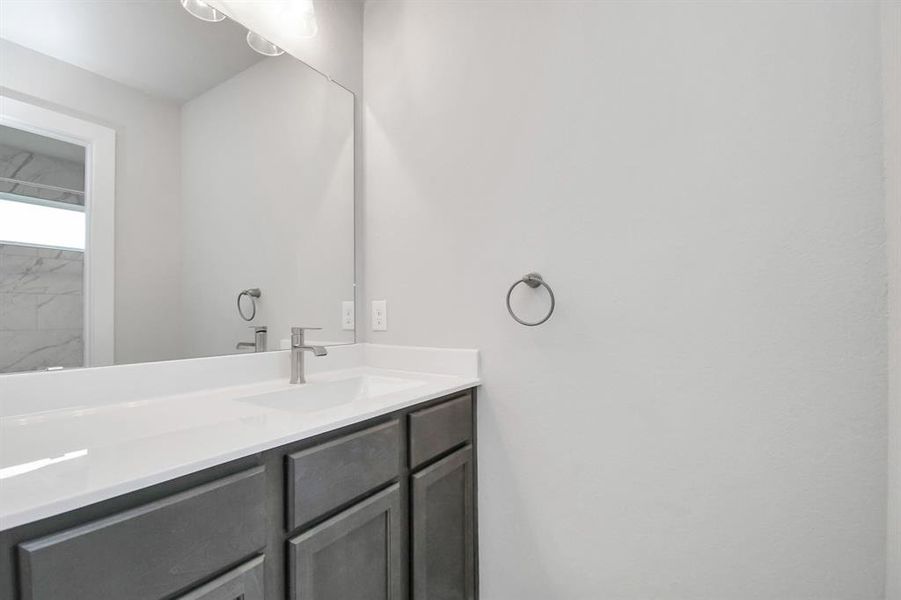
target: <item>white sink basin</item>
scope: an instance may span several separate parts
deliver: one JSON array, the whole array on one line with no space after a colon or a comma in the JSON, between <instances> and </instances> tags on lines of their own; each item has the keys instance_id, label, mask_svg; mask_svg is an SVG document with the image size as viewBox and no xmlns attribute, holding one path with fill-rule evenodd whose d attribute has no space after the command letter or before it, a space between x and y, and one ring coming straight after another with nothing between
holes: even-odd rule
<instances>
[{"instance_id":1,"label":"white sink basin","mask_svg":"<svg viewBox=\"0 0 901 600\"><path fill-rule=\"evenodd\" d=\"M238 401L290 412L325 410L353 403L360 400L369 399L417 387L426 383L421 380L374 375L358 375L344 379L329 381L318 381L297 385L290 388L236 399Z\"/></svg>"}]
</instances>

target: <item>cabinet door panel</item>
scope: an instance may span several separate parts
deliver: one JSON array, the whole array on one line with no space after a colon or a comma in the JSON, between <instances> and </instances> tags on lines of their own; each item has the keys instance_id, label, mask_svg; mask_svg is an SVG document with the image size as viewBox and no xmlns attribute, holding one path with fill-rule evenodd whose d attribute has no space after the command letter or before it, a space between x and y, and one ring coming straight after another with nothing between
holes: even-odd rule
<instances>
[{"instance_id":1,"label":"cabinet door panel","mask_svg":"<svg viewBox=\"0 0 901 600\"><path fill-rule=\"evenodd\" d=\"M203 586L178 598L177 600L264 600L264 579L263 556L260 556L234 569Z\"/></svg>"},{"instance_id":2,"label":"cabinet door panel","mask_svg":"<svg viewBox=\"0 0 901 600\"><path fill-rule=\"evenodd\" d=\"M474 575L474 505L472 447L467 446L412 476L412 548L413 600L472 600L475 594Z\"/></svg>"},{"instance_id":3,"label":"cabinet door panel","mask_svg":"<svg viewBox=\"0 0 901 600\"><path fill-rule=\"evenodd\" d=\"M401 600L402 589L401 548L401 524L402 514L399 485L395 484L387 489L369 498L289 541L289 597L293 600Z\"/></svg>"}]
</instances>

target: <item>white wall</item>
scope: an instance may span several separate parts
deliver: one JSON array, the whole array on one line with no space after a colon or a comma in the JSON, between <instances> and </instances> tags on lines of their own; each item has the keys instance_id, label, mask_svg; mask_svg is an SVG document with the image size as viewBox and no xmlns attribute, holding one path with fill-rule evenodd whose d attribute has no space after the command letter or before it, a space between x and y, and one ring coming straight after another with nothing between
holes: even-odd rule
<instances>
[{"instance_id":1,"label":"white wall","mask_svg":"<svg viewBox=\"0 0 901 600\"><path fill-rule=\"evenodd\" d=\"M901 600L901 1L884 1L882 9L883 76L885 135L884 151L886 206L889 265L889 452L888 560L886 600Z\"/></svg>"},{"instance_id":2,"label":"white wall","mask_svg":"<svg viewBox=\"0 0 901 600\"><path fill-rule=\"evenodd\" d=\"M0 39L0 85L14 96L114 128L117 134L115 317L116 321L115 359L118 364L166 359L178 355L180 340L180 296L172 291L178 287L180 249L177 236L172 234L179 221L179 107L175 104L146 95L113 81Z\"/></svg>"},{"instance_id":3,"label":"white wall","mask_svg":"<svg viewBox=\"0 0 901 600\"><path fill-rule=\"evenodd\" d=\"M263 292L253 324L269 326L269 349L279 349L279 340L289 338L291 326L316 326L324 329L308 337L323 343L352 343L354 332L341 330L341 302L354 299L353 96L291 56L264 60L185 104L182 110L182 289L184 357L232 353L238 341L253 341L253 334L237 314L235 303L237 291L258 286Z\"/></svg>"},{"instance_id":4,"label":"white wall","mask_svg":"<svg viewBox=\"0 0 901 600\"><path fill-rule=\"evenodd\" d=\"M481 347L485 384L479 401L481 582L485 600L675 599L872 600L884 596L886 500L886 312L878 5L871 2L404 2L368 2L364 30L366 193L365 221L366 295L388 300L390 332L366 334L371 342ZM543 327L518 326L506 315L503 297L512 280L532 269L542 272L558 293L558 313Z\"/></svg>"}]
</instances>

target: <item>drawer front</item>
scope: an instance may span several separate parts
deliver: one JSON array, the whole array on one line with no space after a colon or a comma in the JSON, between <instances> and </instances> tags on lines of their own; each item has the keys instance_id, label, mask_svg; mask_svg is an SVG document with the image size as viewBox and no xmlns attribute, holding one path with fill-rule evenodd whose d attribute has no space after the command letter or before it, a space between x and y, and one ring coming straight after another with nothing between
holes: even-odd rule
<instances>
[{"instance_id":1,"label":"drawer front","mask_svg":"<svg viewBox=\"0 0 901 600\"><path fill-rule=\"evenodd\" d=\"M183 596L179 596L177 600L264 600L264 582L263 555L252 560L205 585Z\"/></svg>"},{"instance_id":2,"label":"drawer front","mask_svg":"<svg viewBox=\"0 0 901 600\"><path fill-rule=\"evenodd\" d=\"M288 529L292 530L398 477L400 466L401 434L400 423L395 420L289 455L287 460L288 478Z\"/></svg>"},{"instance_id":3,"label":"drawer front","mask_svg":"<svg viewBox=\"0 0 901 600\"><path fill-rule=\"evenodd\" d=\"M394 484L385 490L356 504L332 518L289 541L289 600L401 600L404 596L401 539L403 513L399 484Z\"/></svg>"},{"instance_id":4,"label":"drawer front","mask_svg":"<svg viewBox=\"0 0 901 600\"><path fill-rule=\"evenodd\" d=\"M19 545L20 578L23 600L156 600L167 597L260 550L266 543L266 524L264 472L262 468L255 468L122 513Z\"/></svg>"},{"instance_id":5,"label":"drawer front","mask_svg":"<svg viewBox=\"0 0 901 600\"><path fill-rule=\"evenodd\" d=\"M435 406L411 413L409 417L410 429L410 467L414 468L446 451L470 441L472 437L472 395L468 393L461 397Z\"/></svg>"}]
</instances>

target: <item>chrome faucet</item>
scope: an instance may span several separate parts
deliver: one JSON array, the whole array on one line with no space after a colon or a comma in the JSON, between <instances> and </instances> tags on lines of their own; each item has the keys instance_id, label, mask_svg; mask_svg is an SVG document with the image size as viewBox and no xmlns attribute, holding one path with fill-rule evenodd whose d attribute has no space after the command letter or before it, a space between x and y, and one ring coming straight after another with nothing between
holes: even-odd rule
<instances>
[{"instance_id":1,"label":"chrome faucet","mask_svg":"<svg viewBox=\"0 0 901 600\"><path fill-rule=\"evenodd\" d=\"M319 330L322 328L304 327L291 327L291 384L301 384L305 383L304 364L304 354L307 350L313 352L314 356L323 356L327 354L326 348L319 346L307 346L304 342L304 332L307 330Z\"/></svg>"},{"instance_id":2,"label":"chrome faucet","mask_svg":"<svg viewBox=\"0 0 901 600\"><path fill-rule=\"evenodd\" d=\"M236 349L251 348L256 352L265 352L267 349L267 344L268 330L267 326L250 326L254 331L254 343L246 342L240 342L236 344Z\"/></svg>"}]
</instances>

